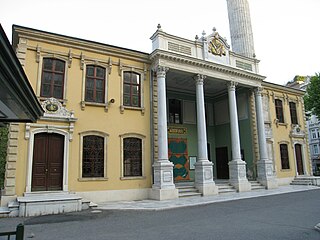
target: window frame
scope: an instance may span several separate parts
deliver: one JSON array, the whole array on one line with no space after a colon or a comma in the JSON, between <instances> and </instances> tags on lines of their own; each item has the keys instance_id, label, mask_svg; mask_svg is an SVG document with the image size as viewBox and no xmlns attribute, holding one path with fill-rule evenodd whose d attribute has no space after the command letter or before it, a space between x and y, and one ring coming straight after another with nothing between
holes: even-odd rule
<instances>
[{"instance_id":1,"label":"window frame","mask_svg":"<svg viewBox=\"0 0 320 240\"><path fill-rule=\"evenodd\" d=\"M106 68L102 67L98 65L91 64L87 64L86 66L85 77L85 102L88 103L104 104L106 101L105 95L106 81L106 72L107 74ZM87 99L87 82L90 77L92 79L94 83L93 90L93 96L94 100L91 101ZM96 88L96 84L97 80L102 80L103 82L102 94L103 94L102 98L102 102L98 102L96 98L97 89ZM103 70L104 72L104 77L100 78L98 77L96 73L98 68ZM89 67L93 67L94 73L94 75L92 76L88 76L88 69Z\"/></svg>"},{"instance_id":2,"label":"window frame","mask_svg":"<svg viewBox=\"0 0 320 240\"><path fill-rule=\"evenodd\" d=\"M319 153L319 145L317 144L313 144L313 153L314 155L318 155Z\"/></svg>"},{"instance_id":3,"label":"window frame","mask_svg":"<svg viewBox=\"0 0 320 240\"><path fill-rule=\"evenodd\" d=\"M80 138L80 153L79 157L80 161L79 174L79 181L87 181L108 180L107 173L107 143L109 135L109 134L103 132L97 131L88 131L80 133L79 132ZM83 174L83 153L84 141L84 137L88 137L86 136L95 136L102 137L104 140L104 159L103 164L104 162L103 170L104 176L102 177L84 177Z\"/></svg>"},{"instance_id":4,"label":"window frame","mask_svg":"<svg viewBox=\"0 0 320 240\"><path fill-rule=\"evenodd\" d=\"M129 95L130 105L125 105L125 101L123 99L123 105L126 107L142 108L141 107L141 74L137 73L133 71L124 71L123 74L123 90L127 86L129 87L130 91ZM133 103L133 98L135 97L138 96L138 106L135 106ZM133 83L133 75L138 76L138 85L137 83ZM130 74L130 82L126 82L125 79L126 74ZM133 91L134 87L138 87L138 94L134 94ZM122 98L124 99L127 94L125 93L125 89L123 92Z\"/></svg>"},{"instance_id":5,"label":"window frame","mask_svg":"<svg viewBox=\"0 0 320 240\"><path fill-rule=\"evenodd\" d=\"M283 102L281 99L275 99L275 106L276 118L279 124L280 123L285 123L284 115ZM281 106L280 104L281 102Z\"/></svg>"},{"instance_id":6,"label":"window frame","mask_svg":"<svg viewBox=\"0 0 320 240\"><path fill-rule=\"evenodd\" d=\"M311 129L311 139L317 139L317 136L316 129Z\"/></svg>"},{"instance_id":7,"label":"window frame","mask_svg":"<svg viewBox=\"0 0 320 240\"><path fill-rule=\"evenodd\" d=\"M81 106L81 110L85 110L86 105L87 106L93 106L104 107L106 113L108 111L109 101L108 103L109 95L108 97L109 81L109 76L111 72L112 67L112 63L110 58L109 63L100 60L94 59L86 59L84 55L81 55L81 61L80 68L82 71L82 85L81 100L80 104ZM87 66L94 66L103 68L105 70L104 89L104 100L102 103L86 101L85 97L86 93L86 76Z\"/></svg>"},{"instance_id":8,"label":"window frame","mask_svg":"<svg viewBox=\"0 0 320 240\"><path fill-rule=\"evenodd\" d=\"M121 168L120 179L123 180L146 179L145 172L145 138L147 138L143 135L134 133L125 133L127 134L120 135L121 154L121 160L120 165L121 163ZM127 138L136 138L141 140L141 176L125 176L124 173L125 168L124 165L124 139L126 139Z\"/></svg>"},{"instance_id":9,"label":"window frame","mask_svg":"<svg viewBox=\"0 0 320 240\"><path fill-rule=\"evenodd\" d=\"M291 101L292 102L289 102L290 115L291 119L291 124L299 124L297 112L297 105L296 103Z\"/></svg>"},{"instance_id":10,"label":"window frame","mask_svg":"<svg viewBox=\"0 0 320 240\"><path fill-rule=\"evenodd\" d=\"M37 82L36 87L36 95L40 100L44 100L49 98L51 97L42 97L41 94L42 81L43 65L43 59L49 59L47 58L56 59L64 62L64 69L63 88L63 92L62 99L58 99L65 107L67 100L66 98L67 94L68 74L68 70L71 66L72 61L72 57L64 56L54 53L42 53L40 47L37 47L37 50L36 61L38 64Z\"/></svg>"},{"instance_id":11,"label":"window frame","mask_svg":"<svg viewBox=\"0 0 320 240\"><path fill-rule=\"evenodd\" d=\"M286 143L281 143L279 144L280 156L281 170L290 170L290 161L289 157L288 144ZM286 164L287 162L287 166L286 168Z\"/></svg>"},{"instance_id":12,"label":"window frame","mask_svg":"<svg viewBox=\"0 0 320 240\"><path fill-rule=\"evenodd\" d=\"M141 114L144 115L145 111L145 104L144 102L145 98L144 83L146 79L146 74L147 70L145 65L143 69L135 67L124 66L121 64L120 63L120 68L121 70L119 74L120 75L121 83L120 93L121 97L120 104L120 113L124 114L125 110L134 110L141 111ZM132 106L128 106L124 105L124 73L126 72L133 72L139 75L140 75L140 106L138 107Z\"/></svg>"},{"instance_id":13,"label":"window frame","mask_svg":"<svg viewBox=\"0 0 320 240\"><path fill-rule=\"evenodd\" d=\"M182 124L184 123L183 112L183 100L174 98L168 98L168 102L167 100L168 106L168 123L171 124ZM175 115L171 116L172 113L170 107L170 101L178 101L180 105L180 108L178 112L174 111L173 114ZM175 114L179 114L179 122L176 122L176 118ZM196 110L195 113L196 115Z\"/></svg>"},{"instance_id":14,"label":"window frame","mask_svg":"<svg viewBox=\"0 0 320 240\"><path fill-rule=\"evenodd\" d=\"M40 97L45 98L49 98L53 97L53 98L62 100L63 99L64 87L65 67L65 61L55 58L43 58L42 66L41 81L40 93ZM62 76L62 83L61 85L57 85L55 80L55 76ZM61 88L61 92L59 92L60 97L54 96L55 87L57 86ZM45 84L49 86L49 96L44 96L44 88ZM45 75L46 73L50 75L51 77L50 83L45 83L44 78L45 80ZM46 69L45 66L45 62L48 60L52 61L52 64L50 65L50 69ZM61 63L63 67L63 71L59 71L55 69L58 63Z\"/></svg>"}]
</instances>

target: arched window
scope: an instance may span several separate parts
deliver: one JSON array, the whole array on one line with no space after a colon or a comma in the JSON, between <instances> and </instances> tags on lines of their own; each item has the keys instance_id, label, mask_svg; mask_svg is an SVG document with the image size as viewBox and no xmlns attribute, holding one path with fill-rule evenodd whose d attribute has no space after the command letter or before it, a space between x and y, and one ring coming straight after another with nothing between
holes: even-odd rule
<instances>
[{"instance_id":1,"label":"arched window","mask_svg":"<svg viewBox=\"0 0 320 240\"><path fill-rule=\"evenodd\" d=\"M65 68L65 62L61 60L52 58L44 58L43 61L42 75L40 96L43 97L53 97L59 99L63 99L64 84Z\"/></svg>"},{"instance_id":2,"label":"arched window","mask_svg":"<svg viewBox=\"0 0 320 240\"><path fill-rule=\"evenodd\" d=\"M124 169L123 176L125 177L142 176L142 139L137 138L133 137L126 137L128 138L123 138L123 171Z\"/></svg>"},{"instance_id":3,"label":"arched window","mask_svg":"<svg viewBox=\"0 0 320 240\"><path fill-rule=\"evenodd\" d=\"M82 166L82 176L83 178L92 177L104 177L104 159L105 155L104 150L104 137L92 135L88 135L83 137Z\"/></svg>"},{"instance_id":4,"label":"arched window","mask_svg":"<svg viewBox=\"0 0 320 240\"><path fill-rule=\"evenodd\" d=\"M134 72L126 71L123 75L123 102L124 106L139 107L141 107L141 76L138 74Z\"/></svg>"},{"instance_id":5,"label":"arched window","mask_svg":"<svg viewBox=\"0 0 320 240\"><path fill-rule=\"evenodd\" d=\"M104 103L105 102L104 97L105 99L105 72L106 72L104 68L97 66L88 65L86 68L86 74L85 95L85 101L88 102Z\"/></svg>"}]
</instances>

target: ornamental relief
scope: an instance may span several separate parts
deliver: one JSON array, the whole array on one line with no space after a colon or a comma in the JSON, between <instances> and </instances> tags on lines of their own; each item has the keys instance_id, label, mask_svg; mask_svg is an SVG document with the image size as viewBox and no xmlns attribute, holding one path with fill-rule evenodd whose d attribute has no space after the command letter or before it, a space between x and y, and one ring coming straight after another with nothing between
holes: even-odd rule
<instances>
[{"instance_id":1,"label":"ornamental relief","mask_svg":"<svg viewBox=\"0 0 320 240\"><path fill-rule=\"evenodd\" d=\"M72 111L67 110L65 107L63 107L60 101L54 98L49 98L42 102L41 101L41 105L44 111L44 116L42 117L56 118L71 119L69 120L74 119L74 112Z\"/></svg>"},{"instance_id":2,"label":"ornamental relief","mask_svg":"<svg viewBox=\"0 0 320 240\"><path fill-rule=\"evenodd\" d=\"M222 41L220 36L218 32L215 32L212 39L209 43L208 48L209 48L208 51L213 54L219 56L225 56L226 54L226 49L223 41Z\"/></svg>"}]
</instances>

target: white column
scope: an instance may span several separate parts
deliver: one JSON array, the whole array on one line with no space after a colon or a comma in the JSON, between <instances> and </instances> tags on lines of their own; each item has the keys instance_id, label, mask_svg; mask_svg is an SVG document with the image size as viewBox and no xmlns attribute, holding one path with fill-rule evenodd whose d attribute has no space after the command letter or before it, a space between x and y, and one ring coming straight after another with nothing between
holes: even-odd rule
<instances>
[{"instance_id":1,"label":"white column","mask_svg":"<svg viewBox=\"0 0 320 240\"><path fill-rule=\"evenodd\" d=\"M267 143L265 135L265 131L263 111L262 96L262 89L260 88L256 88L254 92L255 92L256 116L257 120L258 138L259 152L260 158L257 162L258 181L269 189L272 188L276 188L278 187L277 182L273 174L273 164L271 160L269 160L267 148Z\"/></svg>"},{"instance_id":2,"label":"white column","mask_svg":"<svg viewBox=\"0 0 320 240\"><path fill-rule=\"evenodd\" d=\"M230 122L231 135L232 153L232 161L229 162L229 168L230 184L237 188L238 192L247 191L251 191L251 185L248 181L246 177L246 164L241 158L240 133L239 135L238 116L237 109L236 96L235 91L237 83L231 81L228 85L229 108Z\"/></svg>"},{"instance_id":3,"label":"white column","mask_svg":"<svg viewBox=\"0 0 320 240\"><path fill-rule=\"evenodd\" d=\"M198 161L204 161L208 160L207 151L207 143L206 124L205 113L204 92L203 87L205 76L197 74L196 79L196 95L197 115L197 126L198 146Z\"/></svg>"},{"instance_id":4,"label":"white column","mask_svg":"<svg viewBox=\"0 0 320 240\"><path fill-rule=\"evenodd\" d=\"M158 66L156 70L157 74L157 90L158 100L157 104L158 116L158 160L154 162L153 166L154 170L154 182L152 187L151 196L152 199L161 200L171 199L178 198L178 191L175 187L173 180L173 164L168 159L168 147L167 124L167 118L166 95L166 72L169 70L166 67Z\"/></svg>"},{"instance_id":5,"label":"white column","mask_svg":"<svg viewBox=\"0 0 320 240\"><path fill-rule=\"evenodd\" d=\"M195 187L204 195L213 195L218 193L218 190L213 180L213 164L208 160L207 151L207 141L206 122L205 115L204 92L204 88L203 90L204 80L205 76L199 74L195 76L196 86L196 94L197 116L197 125L198 147L198 152L197 161L195 165Z\"/></svg>"},{"instance_id":6,"label":"white column","mask_svg":"<svg viewBox=\"0 0 320 240\"><path fill-rule=\"evenodd\" d=\"M168 161L168 146L167 125L167 116L166 95L166 73L168 70L168 68L160 67L158 67L157 72L157 84L158 90L157 88L158 100L158 161Z\"/></svg>"},{"instance_id":7,"label":"white column","mask_svg":"<svg viewBox=\"0 0 320 240\"><path fill-rule=\"evenodd\" d=\"M241 157L241 153L240 138L239 133L238 118L237 107L235 89L237 84L235 82L231 82L228 86L229 107L230 123L231 134L232 150L232 161L242 161Z\"/></svg>"}]
</instances>

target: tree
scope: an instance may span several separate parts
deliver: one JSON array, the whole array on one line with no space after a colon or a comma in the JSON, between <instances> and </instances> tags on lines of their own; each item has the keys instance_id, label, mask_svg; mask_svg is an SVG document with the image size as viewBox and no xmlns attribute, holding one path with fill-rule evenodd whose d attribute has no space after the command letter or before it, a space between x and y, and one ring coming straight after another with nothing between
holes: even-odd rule
<instances>
[{"instance_id":1,"label":"tree","mask_svg":"<svg viewBox=\"0 0 320 240\"><path fill-rule=\"evenodd\" d=\"M0 127L0 189L3 188L4 184L5 173L6 157L7 148L8 134L8 128L6 127Z\"/></svg>"},{"instance_id":2,"label":"tree","mask_svg":"<svg viewBox=\"0 0 320 240\"><path fill-rule=\"evenodd\" d=\"M320 120L320 73L316 74L316 75L311 77L310 82L308 85L305 96L304 95L304 100L306 112L311 112L311 114L316 115Z\"/></svg>"}]
</instances>

